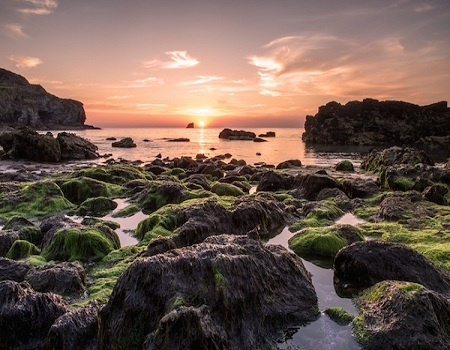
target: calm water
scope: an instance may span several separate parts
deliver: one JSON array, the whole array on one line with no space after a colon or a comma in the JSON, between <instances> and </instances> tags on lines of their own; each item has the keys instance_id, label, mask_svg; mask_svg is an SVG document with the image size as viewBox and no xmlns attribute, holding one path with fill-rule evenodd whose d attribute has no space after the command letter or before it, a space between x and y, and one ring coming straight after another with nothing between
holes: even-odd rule
<instances>
[{"instance_id":1,"label":"calm water","mask_svg":"<svg viewBox=\"0 0 450 350\"><path fill-rule=\"evenodd\" d=\"M129 160L139 160L146 162L153 160L157 154L170 158L184 156L195 157L199 152L211 157L227 153L232 154L233 158L246 160L247 164L254 164L258 162L275 165L289 159L300 159L304 165L333 165L343 159L350 159L356 164L360 163L361 152L368 152L368 147L337 146L327 149L307 148L301 139L304 128L285 128L267 129L255 128L246 130L254 132L258 135L273 130L276 134L276 138L266 138L267 142L260 143L249 141L231 141L219 139L218 135L223 128L197 128L193 129L179 128L105 128L100 130L91 130L75 131L76 134L89 140L98 146L100 154L112 154L115 159L122 158ZM130 136L138 147L129 149L113 148L111 145L113 141L105 140L109 137L114 137L118 140ZM166 142L171 138L188 138L191 142Z\"/></svg>"}]
</instances>

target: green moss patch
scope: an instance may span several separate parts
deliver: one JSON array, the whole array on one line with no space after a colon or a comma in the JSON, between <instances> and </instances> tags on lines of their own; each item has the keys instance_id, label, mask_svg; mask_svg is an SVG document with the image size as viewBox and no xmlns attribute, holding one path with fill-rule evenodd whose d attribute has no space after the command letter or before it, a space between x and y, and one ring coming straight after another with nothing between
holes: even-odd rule
<instances>
[{"instance_id":1,"label":"green moss patch","mask_svg":"<svg viewBox=\"0 0 450 350\"><path fill-rule=\"evenodd\" d=\"M6 255L7 258L15 260L18 260L26 258L32 255L39 255L40 253L40 249L33 244L25 240L16 240L11 247Z\"/></svg>"},{"instance_id":2,"label":"green moss patch","mask_svg":"<svg viewBox=\"0 0 450 350\"><path fill-rule=\"evenodd\" d=\"M108 197L108 198L120 195L122 191L121 187L117 185L109 184L105 182L85 177L81 177L79 178L71 179L62 183L61 184L61 189L67 199L71 202L78 205L84 202L89 198L102 197Z\"/></svg>"},{"instance_id":3,"label":"green moss patch","mask_svg":"<svg viewBox=\"0 0 450 350\"><path fill-rule=\"evenodd\" d=\"M211 192L212 192L220 196L226 196L239 197L244 195L244 192L238 187L232 184L216 182L211 188Z\"/></svg>"},{"instance_id":4,"label":"green moss patch","mask_svg":"<svg viewBox=\"0 0 450 350\"><path fill-rule=\"evenodd\" d=\"M113 250L118 248L115 242L99 229L91 228L72 228L68 229L61 229L56 232L50 242L43 250L42 254L47 260L66 261L76 261L76 260L84 262L97 261L101 259Z\"/></svg>"},{"instance_id":5,"label":"green moss patch","mask_svg":"<svg viewBox=\"0 0 450 350\"><path fill-rule=\"evenodd\" d=\"M354 316L352 315L343 308L341 307L330 307L326 309L325 309L324 313L332 320L338 324L341 325L347 325L354 320Z\"/></svg>"},{"instance_id":6,"label":"green moss patch","mask_svg":"<svg viewBox=\"0 0 450 350\"><path fill-rule=\"evenodd\" d=\"M84 202L80 204L79 208L77 210L77 214L81 216L89 215L94 216L104 216L113 210L117 207L117 203L110 199L106 197L97 197L93 198L87 198Z\"/></svg>"}]
</instances>

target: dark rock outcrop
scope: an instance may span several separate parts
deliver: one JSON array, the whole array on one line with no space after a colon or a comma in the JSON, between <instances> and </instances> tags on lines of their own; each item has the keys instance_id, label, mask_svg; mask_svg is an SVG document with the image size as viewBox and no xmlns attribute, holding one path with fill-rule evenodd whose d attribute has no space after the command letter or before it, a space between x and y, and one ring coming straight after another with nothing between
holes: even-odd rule
<instances>
[{"instance_id":1,"label":"dark rock outcrop","mask_svg":"<svg viewBox=\"0 0 450 350\"><path fill-rule=\"evenodd\" d=\"M82 103L71 99L61 99L47 92L42 86L30 84L25 78L12 72L0 68L0 124L14 127L19 126L28 126L35 129L54 129L77 128L83 128L86 118L85 112Z\"/></svg>"},{"instance_id":2,"label":"dark rock outcrop","mask_svg":"<svg viewBox=\"0 0 450 350\"><path fill-rule=\"evenodd\" d=\"M441 292L446 292L450 291L450 278L448 274L441 270L419 253L404 245L379 241L371 240L355 243L340 250L335 257L334 266L334 279L336 290L343 294L357 292L374 285L379 282L386 280L395 280L413 282L421 284L429 289Z\"/></svg>"},{"instance_id":3,"label":"dark rock outcrop","mask_svg":"<svg viewBox=\"0 0 450 350\"><path fill-rule=\"evenodd\" d=\"M65 160L71 160L94 159L99 157L96 146L90 142L76 135L63 132L55 138L51 135L46 134L44 135L37 132L26 127L19 127L10 132L0 133L0 145L4 150L3 159L13 159L28 160L40 162L59 162Z\"/></svg>"},{"instance_id":4,"label":"dark rock outcrop","mask_svg":"<svg viewBox=\"0 0 450 350\"><path fill-rule=\"evenodd\" d=\"M17 261L6 258L0 258L0 281L4 281L8 280L12 281L21 282L24 280L26 275L32 267L30 264L21 261Z\"/></svg>"},{"instance_id":5,"label":"dark rock outcrop","mask_svg":"<svg viewBox=\"0 0 450 350\"><path fill-rule=\"evenodd\" d=\"M400 101L380 101L373 99L365 99L361 101L351 101L344 105L337 102L332 102L320 107L318 113L314 116L306 116L305 131L301 138L307 143L314 144L342 144L365 145L397 145L418 143L430 136L447 136L450 129L450 112L445 101L440 102L426 106L422 106Z\"/></svg>"},{"instance_id":6,"label":"dark rock outcrop","mask_svg":"<svg viewBox=\"0 0 450 350\"><path fill-rule=\"evenodd\" d=\"M219 134L219 138L223 139L234 140L247 140L251 141L255 139L256 138L256 134L252 132L241 130L232 130L227 128L222 130Z\"/></svg>"},{"instance_id":7,"label":"dark rock outcrop","mask_svg":"<svg viewBox=\"0 0 450 350\"><path fill-rule=\"evenodd\" d=\"M187 124L186 128L194 128L194 124L195 123L191 122Z\"/></svg>"},{"instance_id":8,"label":"dark rock outcrop","mask_svg":"<svg viewBox=\"0 0 450 350\"><path fill-rule=\"evenodd\" d=\"M50 328L57 318L67 312L67 309L60 297L54 294L48 293L39 293L34 291L27 282L19 283L12 281L2 281L0 284L0 346L4 349L26 349L41 350L48 349L47 340L47 334Z\"/></svg>"},{"instance_id":9,"label":"dark rock outcrop","mask_svg":"<svg viewBox=\"0 0 450 350\"><path fill-rule=\"evenodd\" d=\"M119 279L107 304L99 313L99 348L158 349L252 349L273 346L276 334L287 326L312 321L318 316L317 298L311 280L300 259L280 246L270 245L264 246L260 242L246 237L221 235L209 238L200 244L170 251L147 258L142 258L134 262ZM183 329L182 337L179 329Z\"/></svg>"}]
</instances>

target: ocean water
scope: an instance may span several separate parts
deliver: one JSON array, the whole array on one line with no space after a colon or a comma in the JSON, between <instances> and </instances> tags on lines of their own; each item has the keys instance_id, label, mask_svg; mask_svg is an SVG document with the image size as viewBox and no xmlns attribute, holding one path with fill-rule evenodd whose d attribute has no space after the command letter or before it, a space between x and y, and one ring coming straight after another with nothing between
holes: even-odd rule
<instances>
[{"instance_id":1,"label":"ocean water","mask_svg":"<svg viewBox=\"0 0 450 350\"><path fill-rule=\"evenodd\" d=\"M266 138L267 142L233 141L219 139L219 134L222 128L196 128L192 129L182 128L105 128L98 130L87 130L75 131L74 133L89 140L98 146L100 155L111 154L114 159L122 158L127 160L148 162L154 159L159 153L163 158L167 157L171 158L184 156L195 157L199 152L209 157L230 153L234 159L243 159L249 164L254 164L260 162L276 165L283 161L291 159L300 159L304 165L316 165L321 166L334 165L342 159L350 159L357 165L361 162L361 154L369 151L368 147L343 146L313 147L307 147L301 139L304 128L284 128L266 129L257 128L245 130L254 132L258 135L271 131L276 132L276 137ZM118 140L130 136L136 144L137 148L113 148L110 137L114 137ZM175 138L188 138L190 142L167 142Z\"/></svg>"}]
</instances>

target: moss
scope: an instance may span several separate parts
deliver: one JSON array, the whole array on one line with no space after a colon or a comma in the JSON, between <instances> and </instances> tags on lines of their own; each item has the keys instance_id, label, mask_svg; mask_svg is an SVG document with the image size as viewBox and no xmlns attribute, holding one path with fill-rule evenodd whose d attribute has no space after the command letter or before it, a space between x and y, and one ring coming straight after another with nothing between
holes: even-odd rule
<instances>
[{"instance_id":1,"label":"moss","mask_svg":"<svg viewBox=\"0 0 450 350\"><path fill-rule=\"evenodd\" d=\"M335 170L339 171L352 172L354 171L354 167L351 161L347 160L342 160L335 166Z\"/></svg>"},{"instance_id":2,"label":"moss","mask_svg":"<svg viewBox=\"0 0 450 350\"><path fill-rule=\"evenodd\" d=\"M40 253L40 249L33 244L25 240L16 240L11 247L6 255L7 258L15 260L18 260L26 258L32 255L39 255Z\"/></svg>"},{"instance_id":3,"label":"moss","mask_svg":"<svg viewBox=\"0 0 450 350\"><path fill-rule=\"evenodd\" d=\"M20 230L21 228L30 227L35 227L35 225L30 221L24 217L20 216L15 216L11 218L3 225L3 230Z\"/></svg>"},{"instance_id":4,"label":"moss","mask_svg":"<svg viewBox=\"0 0 450 350\"><path fill-rule=\"evenodd\" d=\"M119 218L129 217L132 216L140 211L140 209L137 205L131 204L123 208L112 214L112 217Z\"/></svg>"},{"instance_id":5,"label":"moss","mask_svg":"<svg viewBox=\"0 0 450 350\"><path fill-rule=\"evenodd\" d=\"M84 262L97 261L101 259L116 248L115 243L100 230L91 228L72 228L70 229L61 229L56 232L49 245L44 248L42 254L47 260L68 261L73 261L78 260Z\"/></svg>"},{"instance_id":6,"label":"moss","mask_svg":"<svg viewBox=\"0 0 450 350\"><path fill-rule=\"evenodd\" d=\"M168 236L172 234L176 227L176 215L172 208L162 208L149 216L148 218L140 222L137 227L135 231L135 237L142 241L147 242L154 238L158 236Z\"/></svg>"},{"instance_id":7,"label":"moss","mask_svg":"<svg viewBox=\"0 0 450 350\"><path fill-rule=\"evenodd\" d=\"M89 215L94 216L104 216L106 215L117 207L117 203L110 199L106 197L100 197L90 198L86 199L83 203L82 202L77 210L77 214L81 216Z\"/></svg>"},{"instance_id":8,"label":"moss","mask_svg":"<svg viewBox=\"0 0 450 350\"><path fill-rule=\"evenodd\" d=\"M364 324L365 322L365 318L363 314L360 314L354 318L352 322L353 335L361 344L365 344L369 342L370 338L370 334L368 330L365 326Z\"/></svg>"},{"instance_id":9,"label":"moss","mask_svg":"<svg viewBox=\"0 0 450 350\"><path fill-rule=\"evenodd\" d=\"M38 227L34 226L27 226L19 229L19 238L23 240L25 240L35 245L40 246L42 242L44 235Z\"/></svg>"},{"instance_id":10,"label":"moss","mask_svg":"<svg viewBox=\"0 0 450 350\"><path fill-rule=\"evenodd\" d=\"M24 261L32 265L33 266L43 266L47 264L47 261L43 256L39 255L31 255L24 259Z\"/></svg>"},{"instance_id":11,"label":"moss","mask_svg":"<svg viewBox=\"0 0 450 350\"><path fill-rule=\"evenodd\" d=\"M307 209L307 213L305 217L296 221L290 227L290 232L295 232L307 227L320 227L329 226L334 224L335 220L341 217L345 214L336 204L333 200L323 200L323 201L315 203L313 207ZM305 214L302 212L303 216Z\"/></svg>"},{"instance_id":12,"label":"moss","mask_svg":"<svg viewBox=\"0 0 450 350\"><path fill-rule=\"evenodd\" d=\"M410 298L417 292L425 290L424 286L420 284L411 282L399 282L398 285L398 290L402 292L403 294L409 298Z\"/></svg>"},{"instance_id":13,"label":"moss","mask_svg":"<svg viewBox=\"0 0 450 350\"><path fill-rule=\"evenodd\" d=\"M215 265L213 266L214 278L214 282L216 290L220 290L224 288L226 281L226 280L219 267Z\"/></svg>"},{"instance_id":14,"label":"moss","mask_svg":"<svg viewBox=\"0 0 450 350\"><path fill-rule=\"evenodd\" d=\"M74 207L64 196L58 185L50 181L42 181L34 183L20 185L22 186L19 190L0 194L0 215L8 219L17 216L22 216L28 218L49 216L50 214L67 212L70 209Z\"/></svg>"},{"instance_id":15,"label":"moss","mask_svg":"<svg viewBox=\"0 0 450 350\"><path fill-rule=\"evenodd\" d=\"M114 165L100 166L93 166L78 170L79 171L74 172L73 177L86 177L104 182L113 184L122 185L130 181L140 179L145 179L150 180L154 179L153 174L146 172L140 167L127 164L112 164Z\"/></svg>"},{"instance_id":16,"label":"moss","mask_svg":"<svg viewBox=\"0 0 450 350\"><path fill-rule=\"evenodd\" d=\"M123 189L119 186L111 184L97 180L85 177L81 177L79 178L71 179L62 183L61 185L61 189L67 199L72 202L79 205L89 198L102 197L108 197L119 196Z\"/></svg>"},{"instance_id":17,"label":"moss","mask_svg":"<svg viewBox=\"0 0 450 350\"><path fill-rule=\"evenodd\" d=\"M408 191L413 189L415 185L415 181L410 178L404 177L395 177L394 179L390 180L388 178L388 186L391 190L396 191Z\"/></svg>"},{"instance_id":18,"label":"moss","mask_svg":"<svg viewBox=\"0 0 450 350\"><path fill-rule=\"evenodd\" d=\"M324 312L326 315L330 317L330 319L340 325L348 325L354 318L354 316L352 315L343 308L341 307L328 307Z\"/></svg>"},{"instance_id":19,"label":"moss","mask_svg":"<svg viewBox=\"0 0 450 350\"><path fill-rule=\"evenodd\" d=\"M309 227L298 233L289 239L289 246L297 255L318 255L333 258L339 250L346 246L354 241L360 241L364 239L357 229L352 228L351 237L346 237L344 232L349 230L345 227L352 227L348 225L336 225L325 228L319 228Z\"/></svg>"},{"instance_id":20,"label":"moss","mask_svg":"<svg viewBox=\"0 0 450 350\"><path fill-rule=\"evenodd\" d=\"M226 196L239 197L244 195L244 193L241 189L236 186L231 184L225 183L215 182L211 188L211 192L212 192L220 196Z\"/></svg>"}]
</instances>

